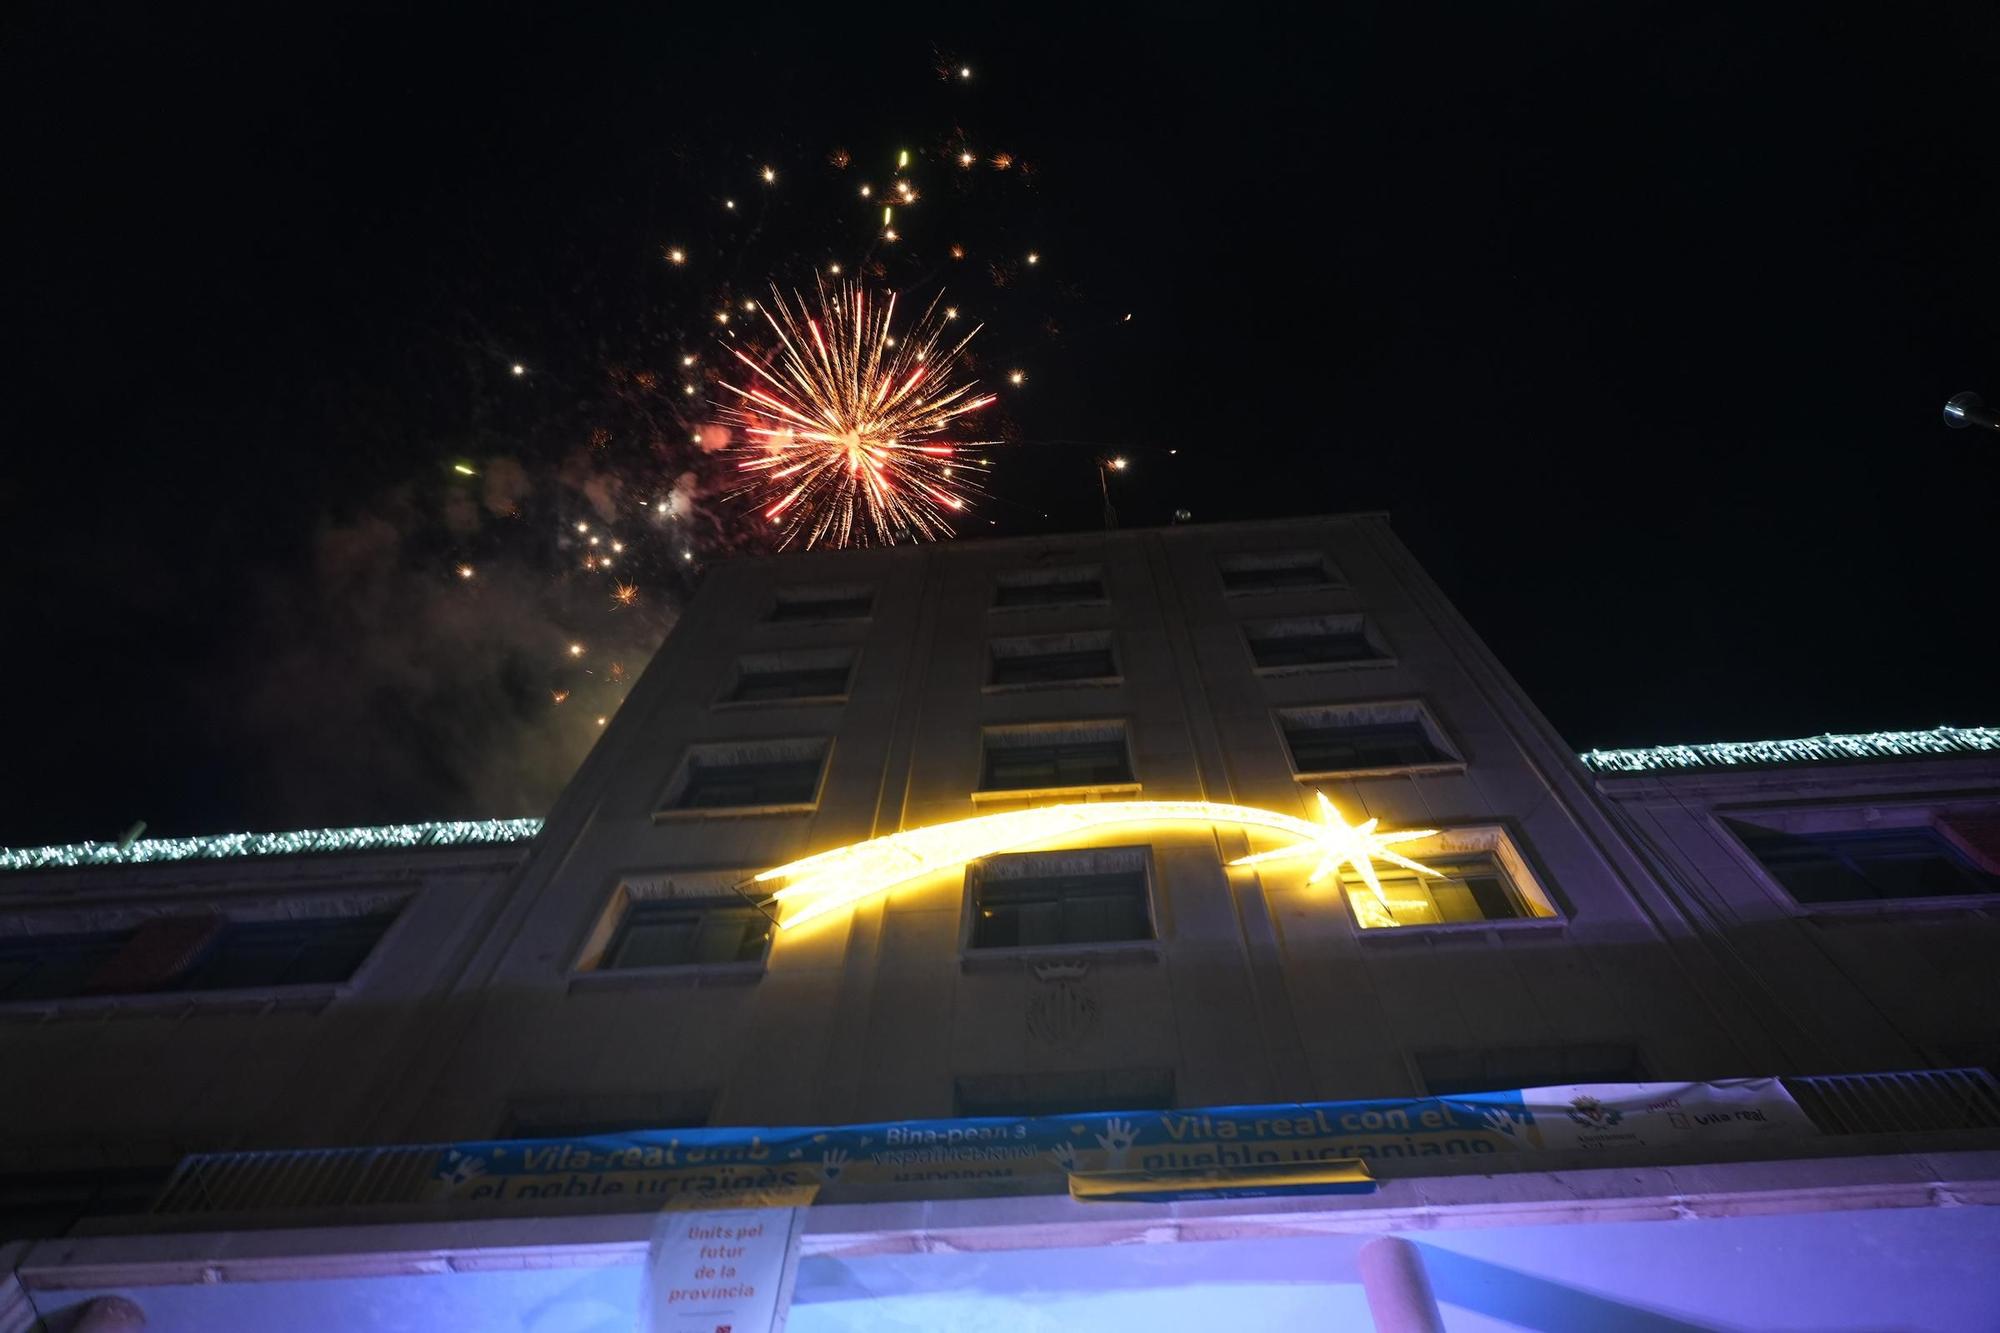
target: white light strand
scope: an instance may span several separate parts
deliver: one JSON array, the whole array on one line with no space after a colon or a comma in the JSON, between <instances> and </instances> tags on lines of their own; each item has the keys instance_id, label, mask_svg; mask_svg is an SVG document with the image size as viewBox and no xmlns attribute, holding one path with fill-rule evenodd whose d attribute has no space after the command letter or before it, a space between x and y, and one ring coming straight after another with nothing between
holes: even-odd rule
<instances>
[{"instance_id":1,"label":"white light strand","mask_svg":"<svg viewBox=\"0 0 2000 1333\"><path fill-rule=\"evenodd\" d=\"M1579 756L1586 766L1598 772L1610 774L1812 763L1847 760L1954 754L2000 750L2000 727L1963 728L1943 726L1926 731L1879 732L1848 735L1831 734L1797 739L1592 751Z\"/></svg>"},{"instance_id":2,"label":"white light strand","mask_svg":"<svg viewBox=\"0 0 2000 1333\"><path fill-rule=\"evenodd\" d=\"M252 857L323 854L522 842L531 839L542 829L541 819L526 819L440 822L258 834L241 833L182 838L136 840L125 847L114 841L0 850L0 870L58 869Z\"/></svg>"}]
</instances>

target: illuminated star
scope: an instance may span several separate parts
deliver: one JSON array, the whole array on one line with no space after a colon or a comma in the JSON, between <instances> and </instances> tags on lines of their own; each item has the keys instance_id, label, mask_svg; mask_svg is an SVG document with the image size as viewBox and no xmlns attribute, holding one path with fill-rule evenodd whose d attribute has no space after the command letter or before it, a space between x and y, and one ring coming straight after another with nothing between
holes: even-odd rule
<instances>
[{"instance_id":1,"label":"illuminated star","mask_svg":"<svg viewBox=\"0 0 2000 1333\"><path fill-rule=\"evenodd\" d=\"M1315 854L1320 858L1306 882L1309 887L1338 874L1343 865L1352 865L1379 901L1387 901L1372 862L1380 859L1429 876L1442 877L1440 872L1388 849L1392 845L1435 836L1436 829L1407 830L1390 833L1376 833L1378 819L1371 818L1358 825L1349 825L1322 791L1315 793L1319 807L1320 831L1311 838L1284 847L1240 858L1230 864L1240 866Z\"/></svg>"}]
</instances>

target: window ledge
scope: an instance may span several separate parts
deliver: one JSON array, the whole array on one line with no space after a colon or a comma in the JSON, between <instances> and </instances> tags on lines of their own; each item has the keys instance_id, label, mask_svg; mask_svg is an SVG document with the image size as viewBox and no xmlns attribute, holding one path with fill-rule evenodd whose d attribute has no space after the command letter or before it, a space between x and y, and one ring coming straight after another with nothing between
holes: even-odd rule
<instances>
[{"instance_id":1,"label":"window ledge","mask_svg":"<svg viewBox=\"0 0 2000 1333\"><path fill-rule=\"evenodd\" d=\"M1274 596L1289 593L1309 593L1350 590L1349 584L1328 581L1319 583L1247 588L1224 588L1224 596L1230 599Z\"/></svg>"},{"instance_id":2,"label":"window ledge","mask_svg":"<svg viewBox=\"0 0 2000 1333\"><path fill-rule=\"evenodd\" d=\"M1103 608L1109 604L1107 599L1097 598L1086 600L1025 603L1009 605L994 605L989 608L989 613L1003 615L1037 611L1082 609L1083 608Z\"/></svg>"},{"instance_id":3,"label":"window ledge","mask_svg":"<svg viewBox=\"0 0 2000 1333\"><path fill-rule=\"evenodd\" d=\"M257 1012L274 1009L317 1012L349 992L351 986L338 984L309 984L224 990L155 992L118 995L78 996L47 999L0 1002L0 1020L30 1021L52 1019L113 1017L123 1015L158 1016L179 1013L212 1013Z\"/></svg>"},{"instance_id":4,"label":"window ledge","mask_svg":"<svg viewBox=\"0 0 2000 1333\"><path fill-rule=\"evenodd\" d=\"M569 973L567 984L567 993L645 989L697 988L750 985L759 981L766 972L766 961L698 964L655 967L602 969Z\"/></svg>"},{"instance_id":5,"label":"window ledge","mask_svg":"<svg viewBox=\"0 0 2000 1333\"><path fill-rule=\"evenodd\" d=\"M1536 918L1371 928L1356 927L1357 936L1364 941L1424 940L1435 941L1457 939L1497 941L1502 935L1554 935L1564 933L1569 922L1566 916Z\"/></svg>"},{"instance_id":6,"label":"window ledge","mask_svg":"<svg viewBox=\"0 0 2000 1333\"><path fill-rule=\"evenodd\" d=\"M1305 674L1387 668L1398 666L1398 659L1393 656L1375 657L1324 662L1256 667L1255 674L1267 678Z\"/></svg>"},{"instance_id":7,"label":"window ledge","mask_svg":"<svg viewBox=\"0 0 2000 1333\"><path fill-rule=\"evenodd\" d=\"M805 814L813 813L816 809L816 802L751 806L677 807L656 810L652 817L655 823L681 821L704 818L726 818Z\"/></svg>"},{"instance_id":8,"label":"window ledge","mask_svg":"<svg viewBox=\"0 0 2000 1333\"><path fill-rule=\"evenodd\" d=\"M1909 899L1881 899L1835 903L1805 903L1790 899L1792 909L1797 915L1816 920L1839 921L1865 920L1884 916L1935 915L1954 915L1971 912L2000 910L2000 894L1982 894Z\"/></svg>"},{"instance_id":9,"label":"window ledge","mask_svg":"<svg viewBox=\"0 0 2000 1333\"><path fill-rule=\"evenodd\" d=\"M988 695L1030 692L1069 688L1099 688L1120 686L1125 682L1121 675L1001 684L990 683L982 686L982 692Z\"/></svg>"},{"instance_id":10,"label":"window ledge","mask_svg":"<svg viewBox=\"0 0 2000 1333\"><path fill-rule=\"evenodd\" d=\"M1054 945L980 949L964 948L960 954L961 971L968 972L1027 970L1040 965L1069 963L1146 964L1157 963L1160 955L1160 940L1152 939L1080 945Z\"/></svg>"},{"instance_id":11,"label":"window ledge","mask_svg":"<svg viewBox=\"0 0 2000 1333\"><path fill-rule=\"evenodd\" d=\"M1051 797L1085 797L1103 795L1139 795L1143 788L1138 781L1090 785L987 790L974 790L970 799L976 804L988 804L1019 800L1030 800Z\"/></svg>"},{"instance_id":12,"label":"window ledge","mask_svg":"<svg viewBox=\"0 0 2000 1333\"><path fill-rule=\"evenodd\" d=\"M1303 783L1323 780L1342 779L1464 774L1467 766L1464 760L1448 760L1421 764L1299 772L1294 774L1295 781Z\"/></svg>"},{"instance_id":13,"label":"window ledge","mask_svg":"<svg viewBox=\"0 0 2000 1333\"><path fill-rule=\"evenodd\" d=\"M717 701L712 707L717 711L799 706L828 706L843 705L849 700L846 694L787 697L775 699L749 700L726 699Z\"/></svg>"}]
</instances>

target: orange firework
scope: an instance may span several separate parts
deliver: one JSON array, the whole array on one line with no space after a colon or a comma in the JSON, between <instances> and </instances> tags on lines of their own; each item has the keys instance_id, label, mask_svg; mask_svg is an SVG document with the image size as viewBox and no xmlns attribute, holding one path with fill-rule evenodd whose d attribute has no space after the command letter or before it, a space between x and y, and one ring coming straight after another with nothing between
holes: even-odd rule
<instances>
[{"instance_id":1,"label":"orange firework","mask_svg":"<svg viewBox=\"0 0 2000 1333\"><path fill-rule=\"evenodd\" d=\"M737 398L725 414L742 438L732 451L743 482L737 493L751 498L766 521L779 529L779 547L891 544L951 535L951 521L976 489L954 463L961 450L994 442L947 439L961 418L995 402L964 375L966 348L977 328L952 344L944 341L945 316L935 299L914 326L900 337L891 334L896 298L875 302L857 285L819 285L816 310L796 293L789 302L777 290L762 311L778 342L772 354L761 361L732 346L729 350L751 374L746 387L722 383Z\"/></svg>"},{"instance_id":2,"label":"orange firework","mask_svg":"<svg viewBox=\"0 0 2000 1333\"><path fill-rule=\"evenodd\" d=\"M634 584L620 583L615 585L612 598L615 607L630 607L636 604L640 589Z\"/></svg>"}]
</instances>

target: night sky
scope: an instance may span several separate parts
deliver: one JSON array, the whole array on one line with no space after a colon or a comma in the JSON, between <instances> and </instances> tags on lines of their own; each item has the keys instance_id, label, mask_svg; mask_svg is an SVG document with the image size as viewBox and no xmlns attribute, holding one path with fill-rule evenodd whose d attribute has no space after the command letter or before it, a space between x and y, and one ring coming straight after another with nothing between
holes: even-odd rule
<instances>
[{"instance_id":1,"label":"night sky","mask_svg":"<svg viewBox=\"0 0 2000 1333\"><path fill-rule=\"evenodd\" d=\"M989 364L1027 367L974 536L1094 526L1097 453L1129 454L1117 504L1126 526L1380 508L1571 744L1582 748L2000 722L1992 654L2000 434L1943 429L1942 402L1968 388L2000 401L2000 5L1973 1L1921 6L1342 6L1306 18L1215 8L1188 22L1150 6L1085 21L1011 7L990 25L863 6L790 26L759 6L634 6L645 18L506 4L414 19L402 9L287 5L227 21L171 7L47 5L11 21L0 55L9 136L8 367L2 471L11 724L0 845L110 838L141 817L156 835L532 813L595 733L549 708L533 660L563 642L538 579L588 482L559 462L620 375L669 357L691 299L663 282L662 244L715 239L715 202L766 161L803 189L840 146L862 156L958 126L1033 163L1031 186L985 222L998 244L1044 255L1035 290L952 288L994 307ZM647 614L604 623L637 642L664 626L700 563L667 564L686 545L711 558L738 542L716 501L677 531L648 537ZM538 459L569 482L525 485L519 514L442 533L451 460ZM470 602L441 573L470 546L497 571ZM848 223L793 212L762 238L827 237Z\"/></svg>"}]
</instances>

